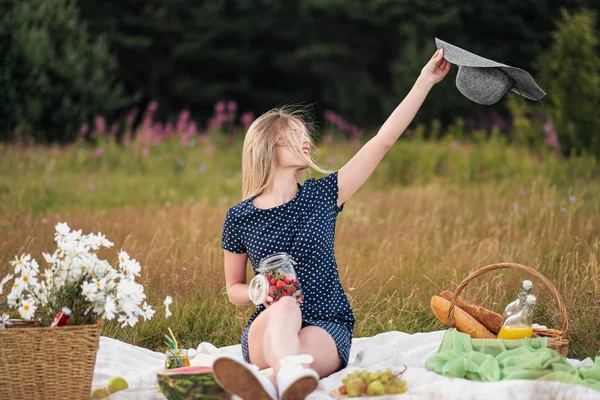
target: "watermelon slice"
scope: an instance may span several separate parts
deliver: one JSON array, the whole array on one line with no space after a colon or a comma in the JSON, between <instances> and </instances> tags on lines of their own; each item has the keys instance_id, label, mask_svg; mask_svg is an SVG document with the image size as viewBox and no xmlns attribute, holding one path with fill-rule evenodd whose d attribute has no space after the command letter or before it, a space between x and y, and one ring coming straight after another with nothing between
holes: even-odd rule
<instances>
[{"instance_id":1,"label":"watermelon slice","mask_svg":"<svg viewBox=\"0 0 600 400\"><path fill-rule=\"evenodd\" d=\"M198 399L207 400L214 400L229 399L230 395L216 383L211 367L204 367L193 366L166 370L157 374L158 382L161 391L168 400Z\"/></svg>"}]
</instances>

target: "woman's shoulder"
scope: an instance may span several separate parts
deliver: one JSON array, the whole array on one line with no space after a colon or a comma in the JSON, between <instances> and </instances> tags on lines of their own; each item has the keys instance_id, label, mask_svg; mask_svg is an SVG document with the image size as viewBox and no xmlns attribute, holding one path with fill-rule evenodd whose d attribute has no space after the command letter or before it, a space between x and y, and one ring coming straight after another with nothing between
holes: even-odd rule
<instances>
[{"instance_id":1,"label":"woman's shoulder","mask_svg":"<svg viewBox=\"0 0 600 400\"><path fill-rule=\"evenodd\" d=\"M337 187L337 175L338 171L335 171L318 178L310 178L305 182L309 182L309 185L314 187L320 191L327 190L333 187Z\"/></svg>"},{"instance_id":2,"label":"woman's shoulder","mask_svg":"<svg viewBox=\"0 0 600 400\"><path fill-rule=\"evenodd\" d=\"M231 207L227 210L226 217L227 219L236 220L248 215L253 210L250 206L251 198L249 198L242 201Z\"/></svg>"},{"instance_id":3,"label":"woman's shoulder","mask_svg":"<svg viewBox=\"0 0 600 400\"><path fill-rule=\"evenodd\" d=\"M337 180L337 175L338 171L334 171L317 178L311 177L305 180L304 184L320 186L329 184L332 181Z\"/></svg>"}]
</instances>

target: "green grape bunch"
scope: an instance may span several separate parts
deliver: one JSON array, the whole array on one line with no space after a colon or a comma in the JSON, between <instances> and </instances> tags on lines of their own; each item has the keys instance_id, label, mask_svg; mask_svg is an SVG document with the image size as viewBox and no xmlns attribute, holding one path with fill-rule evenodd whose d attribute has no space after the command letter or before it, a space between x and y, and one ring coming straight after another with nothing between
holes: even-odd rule
<instances>
[{"instance_id":1,"label":"green grape bunch","mask_svg":"<svg viewBox=\"0 0 600 400\"><path fill-rule=\"evenodd\" d=\"M388 368L384 371L377 371L355 370L342 379L343 385L338 388L340 394L346 394L350 397L369 396L380 396L386 394L402 394L407 392L406 380L402 380L402 376L407 369L405 365L403 370L399 372L393 373L391 368Z\"/></svg>"}]
</instances>

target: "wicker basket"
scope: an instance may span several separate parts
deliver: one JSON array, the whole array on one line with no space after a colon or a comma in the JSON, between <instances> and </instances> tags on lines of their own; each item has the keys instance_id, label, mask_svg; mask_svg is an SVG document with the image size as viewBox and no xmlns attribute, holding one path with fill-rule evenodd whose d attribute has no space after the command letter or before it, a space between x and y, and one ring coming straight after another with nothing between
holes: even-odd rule
<instances>
[{"instance_id":1,"label":"wicker basket","mask_svg":"<svg viewBox=\"0 0 600 400\"><path fill-rule=\"evenodd\" d=\"M89 399L96 356L99 345L101 325L66 326L58 328L45 328L37 327L0 329L0 398L8 399Z\"/></svg>"},{"instance_id":2,"label":"wicker basket","mask_svg":"<svg viewBox=\"0 0 600 400\"><path fill-rule=\"evenodd\" d=\"M498 263L483 267L473 272L460 283L454 292L452 301L449 308L448 323L448 327L454 327L454 308L459 295L470 282L484 273L498 269L509 268L520 270L528 273L542 282L551 293L558 305L562 320L562 330L534 328L534 337L548 337L548 347L553 349L563 356L567 356L570 341L568 335L569 328L567 311L561 297L552 283L535 269L524 265L512 263Z\"/></svg>"}]
</instances>

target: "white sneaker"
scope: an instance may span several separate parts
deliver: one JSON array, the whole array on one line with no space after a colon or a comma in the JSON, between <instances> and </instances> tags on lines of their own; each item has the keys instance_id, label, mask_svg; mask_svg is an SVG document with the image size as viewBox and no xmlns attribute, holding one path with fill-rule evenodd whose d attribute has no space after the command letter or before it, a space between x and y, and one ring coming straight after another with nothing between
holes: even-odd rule
<instances>
[{"instance_id":1,"label":"white sneaker","mask_svg":"<svg viewBox=\"0 0 600 400\"><path fill-rule=\"evenodd\" d=\"M310 368L305 368L300 364L309 364L313 362L313 357L309 354L300 354L286 357L280 361L281 367L276 377L278 392L281 400L303 400L318 387L319 381L319 376L317 372Z\"/></svg>"},{"instance_id":2,"label":"white sneaker","mask_svg":"<svg viewBox=\"0 0 600 400\"><path fill-rule=\"evenodd\" d=\"M213 362L212 366L215 379L219 385L232 394L240 397L245 400L278 400L277 392L275 387L270 379L260 372L258 366L251 364L230 355L224 354L217 357Z\"/></svg>"}]
</instances>

